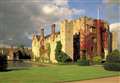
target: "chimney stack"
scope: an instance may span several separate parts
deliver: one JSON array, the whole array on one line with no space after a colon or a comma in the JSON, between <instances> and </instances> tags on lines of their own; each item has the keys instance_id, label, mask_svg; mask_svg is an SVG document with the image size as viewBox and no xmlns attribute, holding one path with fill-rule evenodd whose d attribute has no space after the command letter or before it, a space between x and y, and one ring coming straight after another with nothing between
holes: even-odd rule
<instances>
[{"instance_id":1,"label":"chimney stack","mask_svg":"<svg viewBox=\"0 0 120 83\"><path fill-rule=\"evenodd\" d=\"M41 29L41 33L40 31L41 34L41 37L44 37L44 29Z\"/></svg>"},{"instance_id":2,"label":"chimney stack","mask_svg":"<svg viewBox=\"0 0 120 83\"><path fill-rule=\"evenodd\" d=\"M52 34L55 34L55 29L56 25L54 24L52 24L51 29Z\"/></svg>"}]
</instances>

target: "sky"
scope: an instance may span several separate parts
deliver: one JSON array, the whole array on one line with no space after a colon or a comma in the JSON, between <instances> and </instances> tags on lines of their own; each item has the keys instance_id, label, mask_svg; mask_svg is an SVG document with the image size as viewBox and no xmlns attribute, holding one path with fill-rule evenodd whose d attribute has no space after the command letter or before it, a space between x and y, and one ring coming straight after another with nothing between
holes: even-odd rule
<instances>
[{"instance_id":1,"label":"sky","mask_svg":"<svg viewBox=\"0 0 120 83\"><path fill-rule=\"evenodd\" d=\"M80 17L81 16L86 16L94 18L97 18L98 16L98 7L100 10L99 18L104 20L108 22L110 24L118 22L120 22L120 0L0 0L0 44L17 45L22 44L26 46L31 46L31 37L33 32L39 33L41 28L45 28L45 32L46 34L50 33L50 30L51 24L55 23L59 28L59 25L58 25L62 20L67 19L76 19ZM57 30L59 30L58 28Z\"/></svg>"}]
</instances>

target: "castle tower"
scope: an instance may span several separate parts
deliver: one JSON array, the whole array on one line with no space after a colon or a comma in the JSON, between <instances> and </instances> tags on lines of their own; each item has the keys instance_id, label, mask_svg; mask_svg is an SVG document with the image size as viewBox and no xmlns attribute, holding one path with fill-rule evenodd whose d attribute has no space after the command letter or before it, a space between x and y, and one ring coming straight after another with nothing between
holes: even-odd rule
<instances>
[{"instance_id":1,"label":"castle tower","mask_svg":"<svg viewBox=\"0 0 120 83\"><path fill-rule=\"evenodd\" d=\"M53 24L51 26L51 30L50 43L51 50L50 55L50 59L52 63L57 63L56 58L55 60L55 55L56 43L56 39L57 41L56 37L55 26L57 25Z\"/></svg>"},{"instance_id":2,"label":"castle tower","mask_svg":"<svg viewBox=\"0 0 120 83\"><path fill-rule=\"evenodd\" d=\"M40 50L39 52L40 46L40 42L39 44L40 36L39 35L35 35L35 33L33 33L32 38L32 52L33 56L33 60L34 62L36 58L40 57Z\"/></svg>"},{"instance_id":3,"label":"castle tower","mask_svg":"<svg viewBox=\"0 0 120 83\"><path fill-rule=\"evenodd\" d=\"M86 36L87 31L86 27L87 29L86 22L87 18L86 17L82 17L81 20L80 33L80 52L81 58L84 54L86 57Z\"/></svg>"},{"instance_id":4,"label":"castle tower","mask_svg":"<svg viewBox=\"0 0 120 83\"><path fill-rule=\"evenodd\" d=\"M66 53L66 54L70 56L71 59L73 59L73 21L70 21L66 20L62 22L61 22L60 26L61 26L60 32L62 47L62 51Z\"/></svg>"},{"instance_id":5,"label":"castle tower","mask_svg":"<svg viewBox=\"0 0 120 83\"><path fill-rule=\"evenodd\" d=\"M101 20L96 20L96 24L97 34L97 53L98 55L102 55L102 40L101 33L102 35L101 28Z\"/></svg>"}]
</instances>

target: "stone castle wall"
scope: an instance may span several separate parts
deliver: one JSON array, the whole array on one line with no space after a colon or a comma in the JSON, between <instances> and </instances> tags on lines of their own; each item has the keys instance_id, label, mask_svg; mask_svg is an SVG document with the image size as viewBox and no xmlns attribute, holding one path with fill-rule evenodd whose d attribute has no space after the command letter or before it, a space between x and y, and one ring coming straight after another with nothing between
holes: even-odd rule
<instances>
[{"instance_id":1,"label":"stone castle wall","mask_svg":"<svg viewBox=\"0 0 120 83\"><path fill-rule=\"evenodd\" d=\"M73 37L76 33L79 34L80 32L80 49L87 49L88 51L88 55L93 55L93 50L95 52L96 52L97 46L98 45L102 45L104 46L98 49L104 49L105 47L105 53L107 50L107 45L103 45L108 43L106 43L108 40L106 35L106 39L104 36L100 36L102 44L99 44L99 42L97 38L97 36L101 34L102 35L104 34L104 30L103 32L104 29L106 33L106 27L104 26L100 27L103 29L101 29L101 33L98 34L97 31L97 27L99 27L95 25L95 20L87 17L81 17L81 18L74 20L65 20L60 23L60 33L56 33L55 30L55 25L52 25L51 28L51 34L46 38L44 38L44 46L46 49L46 43L49 43L50 45L51 50L50 57L51 62L56 63L58 62L55 59L55 53L56 43L57 41L61 41L62 45L62 51L64 52L71 57L72 60L74 55L73 49L74 51L73 43L74 39L73 41ZM33 55L40 56L38 51L39 51L39 50L41 46L42 45L38 43L41 42L36 40L38 39L33 39L32 47L33 49L33 53L36 53ZM88 37L88 38L87 39L87 45L86 42L86 37ZM37 42L35 45L34 42ZM94 48L91 50L89 49ZM90 36L89 38L88 36ZM94 36L94 40L93 38ZM92 54L90 54L91 52ZM93 43L90 43L91 42Z\"/></svg>"}]
</instances>

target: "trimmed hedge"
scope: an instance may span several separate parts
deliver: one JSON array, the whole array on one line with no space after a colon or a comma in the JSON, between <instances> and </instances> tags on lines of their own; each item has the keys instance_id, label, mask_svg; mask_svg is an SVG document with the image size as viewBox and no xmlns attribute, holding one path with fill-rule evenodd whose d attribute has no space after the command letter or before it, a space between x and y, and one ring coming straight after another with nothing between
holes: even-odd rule
<instances>
[{"instance_id":1,"label":"trimmed hedge","mask_svg":"<svg viewBox=\"0 0 120 83\"><path fill-rule=\"evenodd\" d=\"M116 62L112 63L107 62L104 64L104 68L107 70L114 71L120 71L120 63L114 63Z\"/></svg>"},{"instance_id":2,"label":"trimmed hedge","mask_svg":"<svg viewBox=\"0 0 120 83\"><path fill-rule=\"evenodd\" d=\"M120 71L120 52L118 50L114 50L113 52L108 55L106 59L106 63L104 63L104 67L106 70L115 71Z\"/></svg>"},{"instance_id":3,"label":"trimmed hedge","mask_svg":"<svg viewBox=\"0 0 120 83\"><path fill-rule=\"evenodd\" d=\"M5 55L0 55L0 71L4 71L7 70L7 56Z\"/></svg>"}]
</instances>

